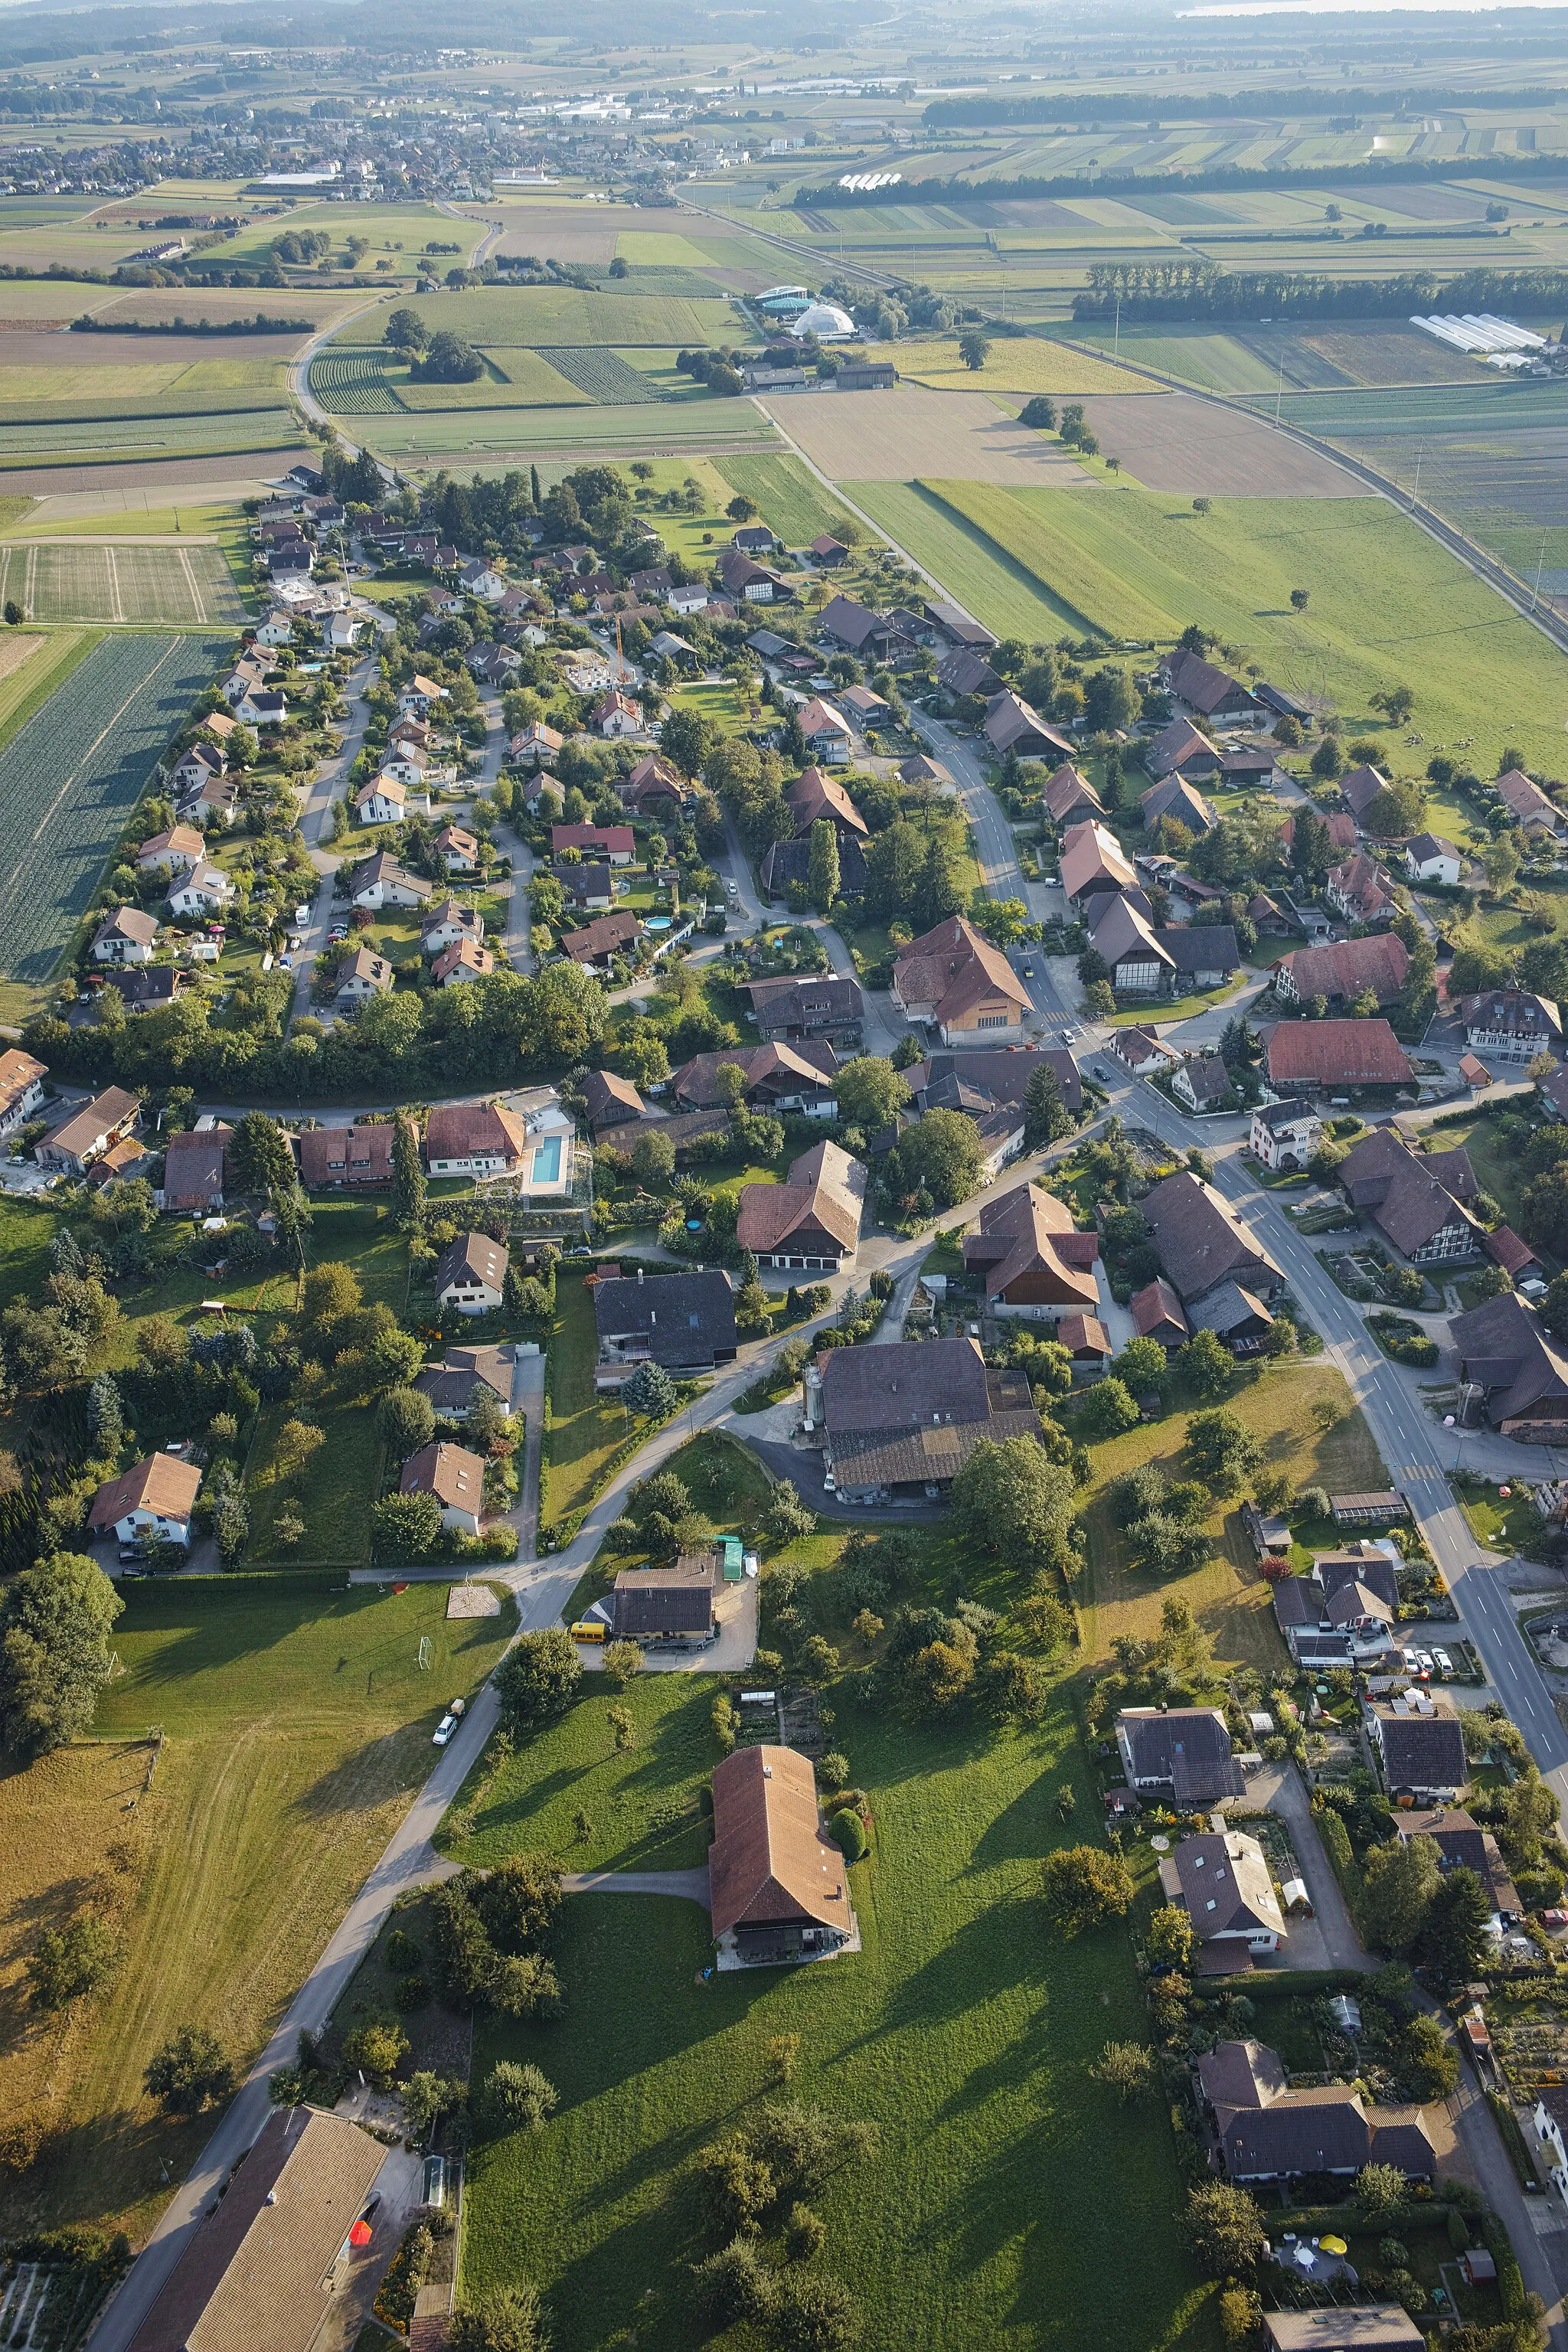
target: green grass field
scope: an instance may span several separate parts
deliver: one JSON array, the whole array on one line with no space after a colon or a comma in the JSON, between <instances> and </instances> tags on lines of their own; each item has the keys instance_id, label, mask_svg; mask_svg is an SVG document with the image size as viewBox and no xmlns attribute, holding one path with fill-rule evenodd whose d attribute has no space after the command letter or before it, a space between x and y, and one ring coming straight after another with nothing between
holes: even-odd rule
<instances>
[{"instance_id":1,"label":"green grass field","mask_svg":"<svg viewBox=\"0 0 1568 2352\"><path fill-rule=\"evenodd\" d=\"M447 1621L445 1585L416 1585L398 1597L319 1578L234 1577L157 1581L131 1588L112 1638L121 1669L100 1703L97 1736L111 1744L0 1776L0 1833L28 1906L9 1909L0 1946L0 1970L15 2018L21 1960L40 1924L68 1918L93 1883L107 1844L125 1850L127 1958L106 1997L62 2033L5 2035L0 2055L7 2113L37 2112L50 2131L49 2153L27 2177L0 2176L0 2228L82 2220L142 2234L211 2129L211 2121L166 2122L141 2092L142 2071L164 2036L185 2021L212 2026L243 2066L297 1988L430 1767L429 1730L448 1699L474 1689L498 1658L513 1620ZM166 1738L151 1790L128 1814L126 1795L141 1790L150 1751L135 1746L156 1723ZM421 1636L431 1641L431 1668L416 1667Z\"/></svg>"},{"instance_id":2,"label":"green grass field","mask_svg":"<svg viewBox=\"0 0 1568 2352\"><path fill-rule=\"evenodd\" d=\"M597 1345L592 1295L576 1274L562 1272L556 1284L556 1311L547 1349L547 1382L552 1415L544 1438L542 1520L556 1521L586 1507L603 1482L604 1465L632 1424L620 1404L597 1402L593 1384Z\"/></svg>"},{"instance_id":3,"label":"green grass field","mask_svg":"<svg viewBox=\"0 0 1568 2352\"><path fill-rule=\"evenodd\" d=\"M419 204L393 205L321 203L298 205L284 217L256 218L203 257L221 268L260 259L282 232L325 231L332 240L332 262L339 268L349 267L346 247L349 237L365 237L371 248L360 266L369 290L374 290L375 263L390 259L395 278L413 274L427 243L458 246L458 252L440 255L432 265L442 272L458 263L466 267L481 233L481 224Z\"/></svg>"},{"instance_id":4,"label":"green grass field","mask_svg":"<svg viewBox=\"0 0 1568 2352\"><path fill-rule=\"evenodd\" d=\"M738 313L721 296L704 301L633 293L591 293L563 286L526 288L498 286L409 299L408 304L433 331L449 330L482 348L510 345L569 346L651 344L675 348L706 344L738 332ZM345 334L363 341L360 321Z\"/></svg>"},{"instance_id":5,"label":"green grass field","mask_svg":"<svg viewBox=\"0 0 1568 2352\"><path fill-rule=\"evenodd\" d=\"M757 502L763 519L790 546L802 547L824 533L837 534L846 519L846 511L796 455L786 453L754 457L730 457L716 461L716 469L732 490L746 494Z\"/></svg>"},{"instance_id":6,"label":"green grass field","mask_svg":"<svg viewBox=\"0 0 1568 2352\"><path fill-rule=\"evenodd\" d=\"M1083 616L985 533L920 483L851 482L843 485L847 496L940 581L965 609L1001 635L1016 635L1029 642L1054 642L1065 633L1079 636L1088 625Z\"/></svg>"},{"instance_id":7,"label":"green grass field","mask_svg":"<svg viewBox=\"0 0 1568 2352\"><path fill-rule=\"evenodd\" d=\"M820 1966L700 1979L710 1948L709 1919L698 1905L648 1895L571 1897L554 1944L570 2009L561 2024L541 2028L481 2019L474 2055L479 2077L499 2056L535 2061L561 2092L561 2110L540 2137L480 2135L470 2158L462 2284L478 2293L522 2273L544 2290L558 2352L630 2341L668 2352L693 2342L684 2265L700 2253L687 2171L693 2157L768 2089L769 2039L797 2033L800 2066L789 2095L879 2125L879 2153L815 2199L828 2227L823 2266L847 2279L863 2313L855 2341L868 2351L997 2352L1002 2346L1094 2345L1101 2352L1209 2347L1213 2294L1197 2282L1173 2223L1182 2191L1168 2129L1159 2109L1121 2108L1085 2072L1108 2039L1146 2037L1146 2019L1123 1930L1063 1942L1033 1900L1042 1854L1089 1828L1095 1809L1064 1691L1040 1726L998 1735L975 1721L915 1727L868 1709L837 1686L834 1732L875 1812L873 1854L851 1874L863 1950ZM646 1800L617 1807L598 1765L581 1757L573 1717L519 1757L518 1846L563 1806L597 1812L594 1848L629 1864L650 1853ZM718 1751L702 1738L700 1688L681 1700L634 1695L641 1746L629 1758L671 1822L694 1804ZM1079 1827L1063 1829L1055 1802L1063 1784L1077 1784Z\"/></svg>"},{"instance_id":8,"label":"green grass field","mask_svg":"<svg viewBox=\"0 0 1568 2352\"><path fill-rule=\"evenodd\" d=\"M1353 723L1377 725L1367 697L1384 686L1406 684L1415 695L1415 723L1427 747L1472 738L1468 757L1479 771L1511 740L1548 773L1561 763L1563 726L1568 718L1568 671L1551 645L1408 520L1380 500L1215 500L1205 518L1163 496L1122 485L1093 495L943 482L925 487L1032 577L1040 595L1057 597L1110 638L1172 640L1195 620L1281 685L1328 698ZM942 549L925 533L923 502L906 500L910 551L942 577ZM1005 625L1013 635L1039 635L1029 599L1018 598ZM1308 590L1310 608L1300 617L1289 607L1292 588Z\"/></svg>"},{"instance_id":9,"label":"green grass field","mask_svg":"<svg viewBox=\"0 0 1568 2352\"><path fill-rule=\"evenodd\" d=\"M599 453L648 457L776 441L773 425L748 399L713 399L677 404L653 403L616 406L597 405L374 416L364 420L363 436L377 453L417 466L423 457L437 464L479 454L516 463L520 456L553 451L568 454L574 463L579 455Z\"/></svg>"},{"instance_id":10,"label":"green grass field","mask_svg":"<svg viewBox=\"0 0 1568 2352\"><path fill-rule=\"evenodd\" d=\"M199 541L164 546L76 540L65 543L14 541L0 546L0 598L18 601L34 619L45 622L85 622L137 626L160 625L239 625L246 614L224 549Z\"/></svg>"},{"instance_id":11,"label":"green grass field","mask_svg":"<svg viewBox=\"0 0 1568 2352\"><path fill-rule=\"evenodd\" d=\"M7 425L5 447L5 463L20 467L45 464L121 466L128 462L168 456L189 457L268 451L293 447L301 435L292 409L268 405L218 414L85 420Z\"/></svg>"}]
</instances>

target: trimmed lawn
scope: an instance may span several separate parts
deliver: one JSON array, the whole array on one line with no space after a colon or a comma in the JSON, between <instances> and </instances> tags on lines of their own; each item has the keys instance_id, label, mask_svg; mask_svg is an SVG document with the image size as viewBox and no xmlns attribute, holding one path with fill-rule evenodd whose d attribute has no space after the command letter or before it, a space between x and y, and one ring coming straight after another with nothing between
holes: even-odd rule
<instances>
[{"instance_id":1,"label":"trimmed lawn","mask_svg":"<svg viewBox=\"0 0 1568 2352\"><path fill-rule=\"evenodd\" d=\"M0 1195L0 1305L7 1305L21 1297L38 1295L42 1281L50 1271L49 1246L59 1220L54 1211L43 1203Z\"/></svg>"},{"instance_id":2,"label":"trimmed lawn","mask_svg":"<svg viewBox=\"0 0 1568 2352\"><path fill-rule=\"evenodd\" d=\"M792 454L728 457L714 460L715 469L733 491L750 496L760 507L763 520L792 547L800 548L824 533L836 536L848 515L798 457Z\"/></svg>"},{"instance_id":3,"label":"trimmed lawn","mask_svg":"<svg viewBox=\"0 0 1568 2352\"><path fill-rule=\"evenodd\" d=\"M1173 2221L1183 2191L1167 2123L1158 2105L1121 2108L1085 2071L1110 2038L1146 2039L1147 2021L1121 1927L1064 1942L1033 1900L1042 1854L1083 1834L1094 1802L1063 1688L1042 1724L999 1734L973 1722L915 1727L869 1710L838 1685L835 1731L877 1816L873 1854L851 1874L864 1949L825 1965L700 1978L710 1950L709 1917L695 1903L653 1896L574 1896L566 1904L554 1953L571 2008L547 2027L482 2017L475 2039L476 2078L502 2057L537 2062L561 2093L561 2110L541 2136L479 2137L470 2161L462 2285L479 2294L522 2273L546 2294L557 2352L631 2341L668 2352L694 2342L684 2266L702 2252L687 2168L751 2101L769 2095L767 2045L773 2034L799 2034L798 2072L787 2095L880 2126L880 2149L814 2198L828 2228L823 2266L849 2284L863 2314L855 2341L868 2351L985 2352L1003 2346L1084 2345L1116 2352L1213 2344L1214 2290L1197 2281ZM550 1805L563 1763L559 1733L521 1757ZM682 1785L693 1802L718 1753L710 1742ZM1076 1781L1077 1825L1062 1827L1055 1799Z\"/></svg>"},{"instance_id":4,"label":"trimmed lawn","mask_svg":"<svg viewBox=\"0 0 1568 2352\"><path fill-rule=\"evenodd\" d=\"M565 1869L666 1869L699 1866L706 1860L709 1831L697 1805L696 1788L715 1759L710 1717L715 1685L701 1674L650 1673L639 1675L623 1696L601 1674L587 1674L569 1714L504 1763L477 1809L470 1835L437 1833L437 1847L466 1864L489 1867L518 1849L551 1853ZM635 1726L635 1746L617 1753L605 1716L616 1703L629 1708ZM578 1825L579 1813L589 1821L585 1833Z\"/></svg>"},{"instance_id":5,"label":"trimmed lawn","mask_svg":"<svg viewBox=\"0 0 1568 2352\"><path fill-rule=\"evenodd\" d=\"M1093 1488L1084 1514L1089 1530L1088 1567L1077 1591L1086 1664L1106 1661L1119 1635L1147 1639L1158 1634L1161 1603L1176 1592L1190 1601L1220 1661L1274 1666L1285 1656L1272 1614L1269 1588L1260 1576L1239 1520L1239 1500L1215 1506L1205 1523L1217 1538L1217 1551L1208 1563L1184 1578L1163 1578L1133 1566L1104 1497L1112 1478L1148 1461L1158 1465L1175 1479L1188 1475L1183 1458L1187 1412L1181 1410L1093 1450ZM1326 1366L1262 1367L1240 1379L1225 1402L1264 1439L1266 1467L1287 1467L1298 1485L1321 1485L1331 1492L1382 1491L1391 1483L1370 1433L1340 1373ZM1326 1433L1319 1433L1311 1415L1315 1403L1331 1401L1342 1415Z\"/></svg>"},{"instance_id":6,"label":"trimmed lawn","mask_svg":"<svg viewBox=\"0 0 1568 2352\"><path fill-rule=\"evenodd\" d=\"M447 1621L445 1586L415 1585L397 1597L318 1578L236 1576L155 1580L130 1588L112 1639L123 1668L100 1704L100 1740L0 1778L0 1836L15 1872L0 1965L12 2018L20 1962L40 1924L60 1924L78 1909L110 1854L127 1958L107 1995L68 2023L7 2033L0 2052L6 2113L35 2112L49 2135L45 2158L28 2175L0 2174L0 2226L9 2237L24 2227L80 2221L143 2236L178 2179L211 2132L211 2116L181 2125L165 2120L141 2091L142 2072L163 2039L184 2021L215 2028L243 2067L303 1978L430 1767L429 1734L447 1700L475 1689L497 1660L515 1620ZM166 1738L148 1792L146 1733L155 1723ZM416 1668L424 1635L433 1645L430 1671Z\"/></svg>"},{"instance_id":7,"label":"trimmed lawn","mask_svg":"<svg viewBox=\"0 0 1568 2352\"><path fill-rule=\"evenodd\" d=\"M383 1448L373 1410L365 1404L329 1402L314 1408L326 1435L302 1471L290 1479L279 1478L276 1451L281 1429L295 1415L296 1406L288 1401L267 1408L260 1416L246 1472L246 1487L252 1517L247 1563L276 1567L346 1568L364 1566L369 1559L369 1507L376 1498ZM306 1526L302 1539L291 1551L277 1538L275 1522L289 1503L296 1504Z\"/></svg>"},{"instance_id":8,"label":"trimmed lawn","mask_svg":"<svg viewBox=\"0 0 1568 2352\"><path fill-rule=\"evenodd\" d=\"M628 1413L618 1402L599 1403L593 1385L598 1349L592 1292L574 1270L557 1270L555 1316L548 1342L546 1378L552 1417L545 1432L541 1519L554 1522L588 1507L603 1482L605 1463L632 1426Z\"/></svg>"},{"instance_id":9,"label":"trimmed lawn","mask_svg":"<svg viewBox=\"0 0 1568 2352\"><path fill-rule=\"evenodd\" d=\"M1517 1553L1539 1558L1545 1527L1528 1494L1515 1486L1505 1499L1494 1483L1454 1481L1454 1491L1471 1531L1479 1542L1507 1557Z\"/></svg>"},{"instance_id":10,"label":"trimmed lawn","mask_svg":"<svg viewBox=\"0 0 1568 2352\"><path fill-rule=\"evenodd\" d=\"M387 1201L316 1199L310 1248L312 1264L340 1262L348 1265L359 1279L367 1303L384 1301L401 1316L406 1305L409 1285L409 1266L406 1236L395 1226Z\"/></svg>"}]
</instances>

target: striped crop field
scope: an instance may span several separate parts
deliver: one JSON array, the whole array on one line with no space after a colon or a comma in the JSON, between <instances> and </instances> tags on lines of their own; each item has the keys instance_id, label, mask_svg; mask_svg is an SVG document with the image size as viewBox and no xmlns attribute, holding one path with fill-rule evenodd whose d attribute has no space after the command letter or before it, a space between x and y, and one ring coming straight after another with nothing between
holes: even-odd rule
<instances>
[{"instance_id":1,"label":"striped crop field","mask_svg":"<svg viewBox=\"0 0 1568 2352\"><path fill-rule=\"evenodd\" d=\"M16 735L0 758L0 978L36 984L48 977L85 911L106 863L163 749L232 647L232 640L190 632L107 636L74 668L69 678Z\"/></svg>"},{"instance_id":2,"label":"striped crop field","mask_svg":"<svg viewBox=\"0 0 1568 2352\"><path fill-rule=\"evenodd\" d=\"M402 406L386 375L384 352L378 347L329 347L312 357L309 372L310 393L331 413L342 415L381 415L397 413Z\"/></svg>"},{"instance_id":3,"label":"striped crop field","mask_svg":"<svg viewBox=\"0 0 1568 2352\"><path fill-rule=\"evenodd\" d=\"M0 600L18 602L32 619L49 623L76 622L132 625L238 625L247 615L223 549L207 542L145 544L74 540L63 541L13 541L0 547Z\"/></svg>"},{"instance_id":4,"label":"striped crop field","mask_svg":"<svg viewBox=\"0 0 1568 2352\"><path fill-rule=\"evenodd\" d=\"M647 375L635 369L608 348L591 346L540 346L540 354L552 368L598 404L607 406L660 403L665 396Z\"/></svg>"}]
</instances>

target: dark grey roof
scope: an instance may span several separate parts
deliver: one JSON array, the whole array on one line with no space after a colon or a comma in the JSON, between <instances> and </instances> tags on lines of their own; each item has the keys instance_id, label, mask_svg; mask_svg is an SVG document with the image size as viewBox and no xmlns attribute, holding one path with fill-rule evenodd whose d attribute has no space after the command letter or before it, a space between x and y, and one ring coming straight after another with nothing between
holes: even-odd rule
<instances>
[{"instance_id":1,"label":"dark grey roof","mask_svg":"<svg viewBox=\"0 0 1568 2352\"><path fill-rule=\"evenodd\" d=\"M1234 971L1242 961L1235 929L1227 925L1194 925L1169 926L1156 930L1155 936L1162 950L1170 956L1178 972L1217 970L1226 972Z\"/></svg>"},{"instance_id":2,"label":"dark grey roof","mask_svg":"<svg viewBox=\"0 0 1568 2352\"><path fill-rule=\"evenodd\" d=\"M734 1353L737 1345L732 1287L728 1274L715 1267L637 1279L623 1277L599 1281L594 1291L596 1330L601 1340L637 1337L647 1340L652 1359L663 1365L680 1366Z\"/></svg>"},{"instance_id":3,"label":"dark grey roof","mask_svg":"<svg viewBox=\"0 0 1568 2352\"><path fill-rule=\"evenodd\" d=\"M1203 1804L1246 1791L1244 1776L1233 1759L1229 1732L1216 1709L1124 1710L1118 1717L1118 1733L1125 1733L1131 1753L1133 1780L1169 1781L1178 1801Z\"/></svg>"},{"instance_id":4,"label":"dark grey roof","mask_svg":"<svg viewBox=\"0 0 1568 2352\"><path fill-rule=\"evenodd\" d=\"M1220 1284L1190 1309L1190 1319L1194 1328L1205 1328L1223 1338L1255 1321L1267 1328L1274 1319L1264 1303L1255 1295L1231 1280Z\"/></svg>"},{"instance_id":5,"label":"dark grey roof","mask_svg":"<svg viewBox=\"0 0 1568 2352\"><path fill-rule=\"evenodd\" d=\"M1381 1742L1389 1789L1459 1789L1469 1778L1458 1719L1447 1714L1400 1717L1380 1707Z\"/></svg>"},{"instance_id":6,"label":"dark grey roof","mask_svg":"<svg viewBox=\"0 0 1568 2352\"><path fill-rule=\"evenodd\" d=\"M1259 2109L1287 2090L1288 2083L1285 2068L1276 2051L1255 2040L1221 2042L1197 2060L1197 2073L1205 2094L1215 2109Z\"/></svg>"},{"instance_id":7,"label":"dark grey roof","mask_svg":"<svg viewBox=\"0 0 1568 2352\"><path fill-rule=\"evenodd\" d=\"M1227 1204L1213 1188L1184 1170L1155 1186L1139 1205L1152 1233L1162 1268L1184 1300L1201 1298L1226 1277L1272 1291L1282 1278L1274 1264L1247 1234Z\"/></svg>"},{"instance_id":8,"label":"dark grey roof","mask_svg":"<svg viewBox=\"0 0 1568 2352\"><path fill-rule=\"evenodd\" d=\"M1358 1582L1396 1612L1400 1601L1396 1573L1388 1558L1369 1545L1363 1551L1321 1556L1315 1561L1315 1572L1325 1601L1331 1601L1345 1585Z\"/></svg>"},{"instance_id":9,"label":"dark grey roof","mask_svg":"<svg viewBox=\"0 0 1568 2352\"><path fill-rule=\"evenodd\" d=\"M713 1610L712 1575L700 1577L678 1569L668 1570L630 1570L617 1576L613 1599L615 1630L622 1636L705 1633L711 1628Z\"/></svg>"},{"instance_id":10,"label":"dark grey roof","mask_svg":"<svg viewBox=\"0 0 1568 2352\"><path fill-rule=\"evenodd\" d=\"M836 1454L841 1440L870 1432L900 1432L945 1422L962 1423L985 1421L990 1412L985 1365L978 1344L965 1337L925 1342L895 1342L885 1346L836 1349L827 1354L822 1371L824 1414Z\"/></svg>"},{"instance_id":11,"label":"dark grey roof","mask_svg":"<svg viewBox=\"0 0 1568 2352\"><path fill-rule=\"evenodd\" d=\"M1080 1075L1072 1055L1065 1048L1030 1048L932 1051L924 1061L909 1067L904 1074L918 1102L938 1083L954 1075L994 1104L1022 1104L1033 1072L1044 1062L1055 1071L1064 1108L1076 1112L1081 1108L1083 1100Z\"/></svg>"},{"instance_id":12,"label":"dark grey roof","mask_svg":"<svg viewBox=\"0 0 1568 2352\"><path fill-rule=\"evenodd\" d=\"M1229 2116L1222 2136L1226 2168L1234 2180L1321 2172L1355 2172L1367 2162L1372 2141L1370 2124L1357 2095L1347 2087L1333 2086L1323 2089L1288 2092L1258 2109L1238 2109Z\"/></svg>"}]
</instances>

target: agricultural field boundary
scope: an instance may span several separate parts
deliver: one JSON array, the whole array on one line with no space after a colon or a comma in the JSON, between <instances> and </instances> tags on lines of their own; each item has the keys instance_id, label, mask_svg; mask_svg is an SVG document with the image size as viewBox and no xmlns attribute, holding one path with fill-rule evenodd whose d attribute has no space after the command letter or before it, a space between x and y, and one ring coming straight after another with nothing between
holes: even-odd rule
<instances>
[{"instance_id":1,"label":"agricultural field boundary","mask_svg":"<svg viewBox=\"0 0 1568 2352\"><path fill-rule=\"evenodd\" d=\"M1562 651L1568 652L1568 624L1543 605L1538 608L1530 587L1457 527L1400 488L1396 483L1361 458L1284 417L1265 420L1344 468L1386 499L1453 554ZM1249 403L1233 400L1136 362L1122 361L1121 364L1223 408L1255 414Z\"/></svg>"},{"instance_id":2,"label":"agricultural field boundary","mask_svg":"<svg viewBox=\"0 0 1568 2352\"><path fill-rule=\"evenodd\" d=\"M0 543L0 596L21 603L35 621L138 628L164 626L238 627L247 614L226 551L216 541L58 539L41 537Z\"/></svg>"},{"instance_id":3,"label":"agricultural field boundary","mask_svg":"<svg viewBox=\"0 0 1568 2352\"><path fill-rule=\"evenodd\" d=\"M15 862L0 887L0 978L34 986L47 980L81 919L129 814L144 792L157 758L233 641L193 632L123 634L100 639L74 672L69 695L55 692L0 754L0 838L14 845Z\"/></svg>"}]
</instances>

